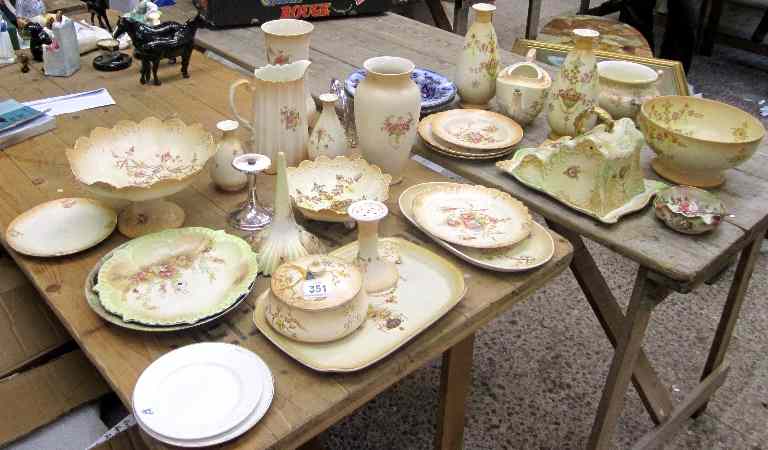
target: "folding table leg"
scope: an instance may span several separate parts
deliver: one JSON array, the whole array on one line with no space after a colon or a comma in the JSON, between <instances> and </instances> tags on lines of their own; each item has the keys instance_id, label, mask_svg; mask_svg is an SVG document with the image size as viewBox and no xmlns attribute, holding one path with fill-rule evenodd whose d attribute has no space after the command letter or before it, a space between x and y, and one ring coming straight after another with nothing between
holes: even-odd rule
<instances>
[{"instance_id":1,"label":"folding table leg","mask_svg":"<svg viewBox=\"0 0 768 450\"><path fill-rule=\"evenodd\" d=\"M463 448L463 436L466 400L471 383L471 372L473 355L474 333L467 337L443 353L440 394L435 448L443 450L457 450Z\"/></svg>"},{"instance_id":2,"label":"folding table leg","mask_svg":"<svg viewBox=\"0 0 768 450\"><path fill-rule=\"evenodd\" d=\"M759 237L755 239L742 250L736 271L711 347L709 355L700 380L706 379L723 361L730 342L734 327L738 319L739 313L761 248L763 234L759 233ZM706 401L696 412L694 417L701 415L706 409L707 405Z\"/></svg>"},{"instance_id":3,"label":"folding table leg","mask_svg":"<svg viewBox=\"0 0 768 450\"><path fill-rule=\"evenodd\" d=\"M588 444L588 449L607 449L612 448L612 439L617 422L621 412L629 383L635 368L636 362L641 352L641 346L652 310L659 300L665 296L664 291L656 291L657 286L647 277L648 270L641 266L638 271L632 295L624 322L626 324L619 336L613 360L610 368Z\"/></svg>"},{"instance_id":4,"label":"folding table leg","mask_svg":"<svg viewBox=\"0 0 768 450\"><path fill-rule=\"evenodd\" d=\"M575 249L570 267L575 277L612 345L616 347L619 336L627 322L615 298L609 288L597 265L585 246L579 235L555 223L548 221L548 226L569 240ZM652 419L657 424L663 423L673 408L671 397L652 367L645 354L641 350L638 357L632 381Z\"/></svg>"}]
</instances>

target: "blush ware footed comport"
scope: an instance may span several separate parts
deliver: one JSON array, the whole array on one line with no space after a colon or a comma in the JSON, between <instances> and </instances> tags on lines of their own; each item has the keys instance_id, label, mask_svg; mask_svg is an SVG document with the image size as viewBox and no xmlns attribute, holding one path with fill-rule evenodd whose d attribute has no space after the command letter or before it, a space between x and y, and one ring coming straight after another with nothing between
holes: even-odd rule
<instances>
[{"instance_id":1,"label":"blush ware footed comport","mask_svg":"<svg viewBox=\"0 0 768 450\"><path fill-rule=\"evenodd\" d=\"M570 136L574 137L579 134L577 121L585 118L586 122L581 127L587 131L596 125L596 116L592 114L587 114L593 107L597 106L599 85L598 81L597 64L593 49L600 35L597 31L589 29L576 29L572 31L574 35L575 48L568 53L550 89L548 108L548 120L551 130L550 137Z\"/></svg>"},{"instance_id":2,"label":"blush ware footed comport","mask_svg":"<svg viewBox=\"0 0 768 450\"><path fill-rule=\"evenodd\" d=\"M494 97L496 88L496 78L499 67L498 41L492 22L493 12L497 9L494 5L483 3L476 3L472 7L476 14L475 20L467 31L457 66L455 79L462 107L480 109L488 109L488 102Z\"/></svg>"},{"instance_id":3,"label":"blush ware footed comport","mask_svg":"<svg viewBox=\"0 0 768 450\"><path fill-rule=\"evenodd\" d=\"M225 120L217 123L217 128L222 134L218 142L216 153L213 158L210 168L210 176L214 184L220 189L227 191L238 191L244 188L248 182L247 176L232 165L234 158L244 153L241 143L237 135L239 124L233 120Z\"/></svg>"},{"instance_id":4,"label":"blush ware footed comport","mask_svg":"<svg viewBox=\"0 0 768 450\"><path fill-rule=\"evenodd\" d=\"M382 257L379 252L379 241L378 232L379 222L387 216L388 208L384 203L372 200L363 200L351 204L348 210L348 215L358 223L358 251L356 260L364 272L364 283L366 291L371 294L379 294L388 292L396 288L399 278L399 273L395 263Z\"/></svg>"},{"instance_id":5,"label":"blush ware footed comport","mask_svg":"<svg viewBox=\"0 0 768 450\"><path fill-rule=\"evenodd\" d=\"M247 176L248 186L248 199L235 210L230 213L228 219L229 225L236 230L248 232L254 232L262 230L268 226L272 221L272 213L261 205L258 199L256 188L256 175L264 171L271 163L270 159L263 155L250 153L235 157L232 162L233 168Z\"/></svg>"},{"instance_id":6,"label":"blush ware footed comport","mask_svg":"<svg viewBox=\"0 0 768 450\"><path fill-rule=\"evenodd\" d=\"M336 94L326 93L319 96L322 106L322 110L320 116L315 125L309 139L308 148L308 157L313 160L322 155L331 158L338 156L345 156L349 147L345 130L338 117L335 108L336 102L340 99Z\"/></svg>"},{"instance_id":7,"label":"blush ware footed comport","mask_svg":"<svg viewBox=\"0 0 768 450\"><path fill-rule=\"evenodd\" d=\"M293 19L278 19L263 23L261 29L264 33L267 63L273 65L280 65L289 64L301 60L309 60L309 54L310 36L315 26L308 21ZM307 86L305 85L307 115L309 127L313 127L318 117L316 106Z\"/></svg>"},{"instance_id":8,"label":"blush ware footed comport","mask_svg":"<svg viewBox=\"0 0 768 450\"><path fill-rule=\"evenodd\" d=\"M309 135L304 88L304 79L307 69L311 63L307 59L283 65L269 65L256 69L252 81L241 79L230 85L229 96L230 107L236 118L253 133L253 149L275 161L277 152L284 152L289 165L294 166L307 158L307 144ZM238 112L235 102L236 89L242 85L250 85L253 94L252 107L252 120L248 121ZM274 168L269 167L266 173L275 174Z\"/></svg>"},{"instance_id":9,"label":"blush ware footed comport","mask_svg":"<svg viewBox=\"0 0 768 450\"><path fill-rule=\"evenodd\" d=\"M368 73L357 88L354 100L354 115L359 145L363 157L370 163L378 166L386 173L392 176L392 184L400 182L414 143L421 109L421 92L410 76L415 64L407 59L389 56L382 56L365 60L364 67Z\"/></svg>"}]
</instances>

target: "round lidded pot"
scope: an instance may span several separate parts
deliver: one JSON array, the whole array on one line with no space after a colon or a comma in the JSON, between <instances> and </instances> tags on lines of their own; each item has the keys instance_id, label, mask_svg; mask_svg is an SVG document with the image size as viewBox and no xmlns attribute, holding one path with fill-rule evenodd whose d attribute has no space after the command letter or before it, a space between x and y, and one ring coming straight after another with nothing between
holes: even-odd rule
<instances>
[{"instance_id":1,"label":"round lidded pot","mask_svg":"<svg viewBox=\"0 0 768 450\"><path fill-rule=\"evenodd\" d=\"M547 72L534 62L536 49L531 49L526 56L526 61L519 62L505 68L499 73L496 82L496 100L503 113L524 126L530 124L539 114L545 105L552 82L551 78Z\"/></svg>"},{"instance_id":2,"label":"round lidded pot","mask_svg":"<svg viewBox=\"0 0 768 450\"><path fill-rule=\"evenodd\" d=\"M644 102L660 95L657 85L659 76L657 72L646 66L634 62L609 60L611 61L602 61L597 64L600 89L598 98L599 106L609 112L614 119L627 117L634 120Z\"/></svg>"},{"instance_id":3,"label":"round lidded pot","mask_svg":"<svg viewBox=\"0 0 768 450\"><path fill-rule=\"evenodd\" d=\"M289 338L305 342L317 343L334 341L348 335L358 329L366 319L368 304L368 299L363 287L363 275L357 267L337 258L325 255L309 255L281 265L272 274L270 295L266 297L265 315L268 323L279 333Z\"/></svg>"}]
</instances>

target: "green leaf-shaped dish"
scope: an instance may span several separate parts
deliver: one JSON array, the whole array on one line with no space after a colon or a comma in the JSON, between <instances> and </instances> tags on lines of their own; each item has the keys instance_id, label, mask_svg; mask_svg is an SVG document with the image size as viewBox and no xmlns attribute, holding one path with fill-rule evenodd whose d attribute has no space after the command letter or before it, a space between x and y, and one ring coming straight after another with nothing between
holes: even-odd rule
<instances>
[{"instance_id":1,"label":"green leaf-shaped dish","mask_svg":"<svg viewBox=\"0 0 768 450\"><path fill-rule=\"evenodd\" d=\"M106 310L121 317L128 322L136 322L149 325L165 325L191 323L225 310L237 301L238 297L249 289L249 285L258 273L257 257L248 244L240 238L223 232L199 227L167 230L134 239L118 250L99 270L98 283L94 288L98 293L102 304Z\"/></svg>"}]
</instances>

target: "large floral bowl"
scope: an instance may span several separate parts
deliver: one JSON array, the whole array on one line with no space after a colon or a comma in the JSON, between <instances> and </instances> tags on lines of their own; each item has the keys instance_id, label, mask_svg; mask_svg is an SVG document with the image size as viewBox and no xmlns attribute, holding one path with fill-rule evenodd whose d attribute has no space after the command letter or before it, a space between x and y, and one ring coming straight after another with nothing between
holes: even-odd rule
<instances>
[{"instance_id":1,"label":"large floral bowl","mask_svg":"<svg viewBox=\"0 0 768 450\"><path fill-rule=\"evenodd\" d=\"M693 187L685 186L673 186L659 192L654 200L654 206L657 217L673 230L686 234L700 234L714 230L719 225L726 213L725 207L722 201L707 191Z\"/></svg>"},{"instance_id":2,"label":"large floral bowl","mask_svg":"<svg viewBox=\"0 0 768 450\"><path fill-rule=\"evenodd\" d=\"M305 160L297 167L288 167L288 178L290 195L294 203L304 216L313 220L332 222L348 222L352 220L347 213L347 207L358 200L375 200L384 202L388 199L391 176L383 173L379 167L368 163L363 158L350 158L339 156L332 159L321 155L315 161Z\"/></svg>"},{"instance_id":3,"label":"large floral bowl","mask_svg":"<svg viewBox=\"0 0 768 450\"><path fill-rule=\"evenodd\" d=\"M422 101L421 104L422 113L426 111L441 107L451 102L456 95L457 89L454 83L439 73L427 69L417 68L412 71L411 76L412 79L420 89ZM345 81L345 89L350 96L354 97L358 85L366 77L366 71L362 68L351 73Z\"/></svg>"},{"instance_id":4,"label":"large floral bowl","mask_svg":"<svg viewBox=\"0 0 768 450\"><path fill-rule=\"evenodd\" d=\"M737 166L750 158L765 135L765 129L757 119L742 110L717 101L685 96L664 96L649 100L642 105L638 119L638 125L643 132L649 146L656 152L657 156L652 162L653 169L663 177L680 184L702 187L717 187L725 181L724 171Z\"/></svg>"},{"instance_id":5,"label":"large floral bowl","mask_svg":"<svg viewBox=\"0 0 768 450\"><path fill-rule=\"evenodd\" d=\"M128 121L120 121L111 129L96 127L89 136L78 138L73 148L67 149L66 153L72 171L77 180L96 195L135 202L120 214L118 224L120 231L131 238L168 228L175 228L182 225L185 213L177 205L160 199L184 189L190 185L194 176L202 170L208 160L215 152L214 137L199 124L188 126L178 119L161 120L150 116L139 123Z\"/></svg>"}]
</instances>

